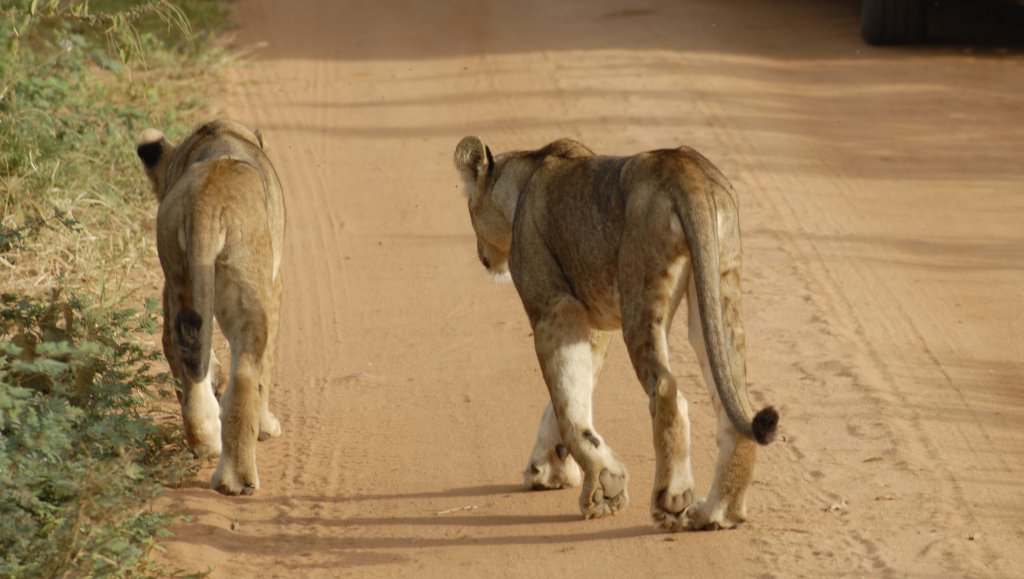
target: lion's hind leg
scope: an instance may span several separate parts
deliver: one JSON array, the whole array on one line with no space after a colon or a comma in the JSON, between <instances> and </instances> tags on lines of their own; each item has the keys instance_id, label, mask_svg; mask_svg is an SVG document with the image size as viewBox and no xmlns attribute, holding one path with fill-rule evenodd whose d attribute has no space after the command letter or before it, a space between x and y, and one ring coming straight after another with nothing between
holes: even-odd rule
<instances>
[{"instance_id":1,"label":"lion's hind leg","mask_svg":"<svg viewBox=\"0 0 1024 579\"><path fill-rule=\"evenodd\" d=\"M657 526L669 531L680 531L686 527L685 511L693 504L695 483L690 454L690 425L687 402L678 389L676 381L671 375L668 364L667 323L658 324L653 321L670 319L670 309L665 301L663 309L648 299L646 313L638 313L639 318L647 321L624 320L624 328L627 345L636 373L649 397L656 465L656 469L651 499L651 516Z\"/></svg>"},{"instance_id":2,"label":"lion's hind leg","mask_svg":"<svg viewBox=\"0 0 1024 579\"><path fill-rule=\"evenodd\" d=\"M267 345L263 353L261 364L261 376L259 385L260 403L260 424L258 440L262 441L272 437L279 437L282 432L280 421L271 413L269 403L271 387L273 383L279 323L280 305L283 286L282 278L280 273L274 281L273 293L267 315Z\"/></svg>"},{"instance_id":3,"label":"lion's hind leg","mask_svg":"<svg viewBox=\"0 0 1024 579\"><path fill-rule=\"evenodd\" d=\"M211 483L212 488L229 495L250 494L259 489L259 480L256 463L256 448L260 427L260 383L263 371L262 361L267 345L266 296L250 294L243 298L235 292L246 291L241 283L226 282L222 294L218 295L218 318L230 345L231 355L231 368L228 386L221 400L222 414L222 454Z\"/></svg>"},{"instance_id":4,"label":"lion's hind leg","mask_svg":"<svg viewBox=\"0 0 1024 579\"><path fill-rule=\"evenodd\" d=\"M694 491L695 481L689 454L690 440L690 428L687 402L679 392L674 378L667 372L657 379L653 395L653 432L656 460L655 484L652 491L651 515L657 527L671 531L680 531L686 528L686 513L695 501Z\"/></svg>"},{"instance_id":5,"label":"lion's hind leg","mask_svg":"<svg viewBox=\"0 0 1024 579\"><path fill-rule=\"evenodd\" d=\"M695 484L690 451L690 425L687 402L678 389L669 367L668 334L674 314L684 295L689 272L689 260L681 245L681 225L665 227L666 238L659 244L652 244L646 236L629 233L625 236L621 252L620 273L621 300L623 316L623 334L635 372L649 398L656 466L651 498L651 516L656 526L669 531L680 531L686 527L686 510L693 504ZM656 251L654 247L665 247L665 251Z\"/></svg>"},{"instance_id":6,"label":"lion's hind leg","mask_svg":"<svg viewBox=\"0 0 1024 579\"><path fill-rule=\"evenodd\" d=\"M628 474L624 465L596 431L592 421L593 363L590 331L586 312L582 305L572 297L565 295L553 299L547 312L534 326L535 344L545 381L548 386L554 414L562 441L583 470L583 481L579 504L581 512L587 519L611 515L628 505Z\"/></svg>"},{"instance_id":7,"label":"lion's hind leg","mask_svg":"<svg viewBox=\"0 0 1024 579\"><path fill-rule=\"evenodd\" d=\"M251 352L238 353L233 346L231 379L222 400L223 439L223 450L210 486L225 495L251 494L259 488L259 479L257 471L255 454L259 423L258 418L259 398L258 387L260 376L259 364Z\"/></svg>"},{"instance_id":8,"label":"lion's hind leg","mask_svg":"<svg viewBox=\"0 0 1024 579\"><path fill-rule=\"evenodd\" d=\"M714 478L708 496L688 512L691 528L698 530L712 530L732 528L746 520L746 492L752 480L757 446L755 441L742 435L736 430L721 404L711 371L696 303L695 286L690 286L689 338L701 366L705 382L711 394L718 421L716 436L718 450ZM722 285L725 315L728 321L726 328L731 363L738 388L744 388L741 399L746 400L745 383L745 358L742 322L739 318L739 288L737 272L723 276Z\"/></svg>"}]
</instances>

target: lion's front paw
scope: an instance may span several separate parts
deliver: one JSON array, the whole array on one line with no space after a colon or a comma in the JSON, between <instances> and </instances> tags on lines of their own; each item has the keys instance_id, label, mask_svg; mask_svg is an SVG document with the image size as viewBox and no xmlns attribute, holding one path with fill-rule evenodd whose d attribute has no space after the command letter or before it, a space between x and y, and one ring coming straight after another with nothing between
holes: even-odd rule
<instances>
[{"instance_id":1,"label":"lion's front paw","mask_svg":"<svg viewBox=\"0 0 1024 579\"><path fill-rule=\"evenodd\" d=\"M279 420L272 414L268 412L265 415L261 416L260 423L260 429L258 437L258 441L264 441L272 437L276 438L282 435L282 429Z\"/></svg>"},{"instance_id":2,"label":"lion's front paw","mask_svg":"<svg viewBox=\"0 0 1024 579\"><path fill-rule=\"evenodd\" d=\"M530 463L523 473L525 486L533 490L559 489L579 486L582 481L582 472L578 464L563 445L559 444L553 449L545 453L538 459L532 457Z\"/></svg>"},{"instance_id":3,"label":"lion's front paw","mask_svg":"<svg viewBox=\"0 0 1024 579\"><path fill-rule=\"evenodd\" d=\"M651 507L651 514L655 524L659 528L673 532L681 531L688 527L688 511L694 502L693 492L688 489L680 493L672 492L668 489L664 489L656 494Z\"/></svg>"},{"instance_id":4,"label":"lion's front paw","mask_svg":"<svg viewBox=\"0 0 1024 579\"><path fill-rule=\"evenodd\" d=\"M709 501L702 501L686 510L689 529L709 531L734 528L746 520L746 515L737 509L729 509L727 504L719 503L714 505Z\"/></svg>"},{"instance_id":5,"label":"lion's front paw","mask_svg":"<svg viewBox=\"0 0 1024 579\"><path fill-rule=\"evenodd\" d=\"M215 416L202 420L185 421L184 427L186 440L189 449L196 458L211 458L220 456L222 450L221 431L221 421Z\"/></svg>"},{"instance_id":6,"label":"lion's front paw","mask_svg":"<svg viewBox=\"0 0 1024 579\"><path fill-rule=\"evenodd\" d=\"M614 472L605 467L600 472L598 476L585 482L580 498L580 509L586 519L598 518L614 514L628 506L628 495L627 491L628 475L624 469Z\"/></svg>"},{"instance_id":7,"label":"lion's front paw","mask_svg":"<svg viewBox=\"0 0 1024 579\"><path fill-rule=\"evenodd\" d=\"M182 407L182 416L184 432L188 447L197 458L218 457L222 451L222 425L220 417L220 407L208 383L204 382L188 386L190 393L184 400Z\"/></svg>"}]
</instances>

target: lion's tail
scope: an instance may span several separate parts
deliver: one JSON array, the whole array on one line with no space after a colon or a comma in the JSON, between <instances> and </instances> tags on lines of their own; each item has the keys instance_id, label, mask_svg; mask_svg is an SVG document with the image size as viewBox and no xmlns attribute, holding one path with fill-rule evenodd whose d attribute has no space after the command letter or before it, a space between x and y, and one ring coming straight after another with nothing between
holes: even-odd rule
<instances>
[{"instance_id":1,"label":"lion's tail","mask_svg":"<svg viewBox=\"0 0 1024 579\"><path fill-rule=\"evenodd\" d=\"M751 419L748 415L735 383L736 377L732 374L728 351L725 344L716 207L713 197L698 193L678 195L677 214L683 225L685 235L691 245L692 266L695 282L699 313L711 371L719 397L732 424L739 432L763 445L774 439L779 418L778 412L771 406L764 408Z\"/></svg>"},{"instance_id":2,"label":"lion's tail","mask_svg":"<svg viewBox=\"0 0 1024 579\"><path fill-rule=\"evenodd\" d=\"M174 321L173 328L174 345L186 376L192 383L197 383L206 378L209 370L214 314L215 280L215 264L220 245L217 217L210 211L199 210L185 225L185 237L187 266L183 305Z\"/></svg>"}]
</instances>

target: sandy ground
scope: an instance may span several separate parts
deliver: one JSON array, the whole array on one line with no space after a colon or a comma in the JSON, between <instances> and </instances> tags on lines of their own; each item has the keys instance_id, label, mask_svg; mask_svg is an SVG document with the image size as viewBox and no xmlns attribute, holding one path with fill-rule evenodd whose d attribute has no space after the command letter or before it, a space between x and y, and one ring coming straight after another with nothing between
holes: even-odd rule
<instances>
[{"instance_id":1,"label":"sandy ground","mask_svg":"<svg viewBox=\"0 0 1024 579\"><path fill-rule=\"evenodd\" d=\"M274 404L285 435L258 447L262 489L252 498L225 498L201 486L173 491L158 506L192 515L163 545L171 563L221 577L835 576L1011 576L1024 574L1024 307L1024 59L1019 51L949 45L898 49L867 48L857 39L857 1L786 1L572 0L302 1L242 0L236 4L239 47L263 43L220 100L226 113L263 128L286 189L289 215L284 312ZM700 149L732 179L743 201L745 311L752 399L780 407L782 439L761 452L746 526L728 532L663 534L650 525L647 501L654 465L647 401L616 338L596 397L596 422L631 469L632 507L615 518L584 522L577 513L576 491L526 492L519 484L546 395L533 352L529 326L512 286L493 284L477 261L473 233L450 158L455 145L465 134L481 134L495 150L533 148L567 135L611 155L684 144ZM711 405L679 323L672 363L692 409L695 468L702 493L708 487L715 451Z\"/></svg>"}]
</instances>

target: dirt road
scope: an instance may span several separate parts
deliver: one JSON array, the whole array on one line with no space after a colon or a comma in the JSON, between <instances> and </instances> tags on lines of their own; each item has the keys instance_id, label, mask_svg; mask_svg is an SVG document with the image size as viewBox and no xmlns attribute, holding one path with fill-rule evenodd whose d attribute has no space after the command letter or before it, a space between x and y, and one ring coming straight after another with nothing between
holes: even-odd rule
<instances>
[{"instance_id":1,"label":"dirt road","mask_svg":"<svg viewBox=\"0 0 1024 579\"><path fill-rule=\"evenodd\" d=\"M214 577L820 576L824 575L1007 576L1024 574L1024 307L1024 58L1018 53L947 46L896 50L865 47L856 36L857 2L624 0L375 2L241 0L236 6L239 46L266 43L223 96L224 112L263 128L286 189L289 213L286 292L274 405L285 435L258 447L262 488L253 498L226 498L199 486L171 492L159 505L193 515L165 544L170 561L190 569L212 568ZM483 136L495 150L533 148L566 135L610 155L687 144L705 153L731 178L743 201L745 313L752 401L780 407L782 439L762 451L749 501L750 522L736 531L668 535L651 528L647 501L654 464L646 399L616 338L596 397L595 421L631 469L633 505L618 517L581 521L574 490L532 493L519 486L546 394L532 349L529 327L512 285L494 285L476 259L474 238L450 158L456 142L467 133ZM706 492L715 453L712 410L683 331L677 323L672 366L691 405L697 485Z\"/></svg>"}]
</instances>

